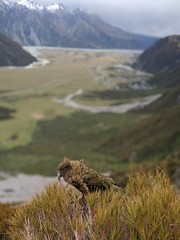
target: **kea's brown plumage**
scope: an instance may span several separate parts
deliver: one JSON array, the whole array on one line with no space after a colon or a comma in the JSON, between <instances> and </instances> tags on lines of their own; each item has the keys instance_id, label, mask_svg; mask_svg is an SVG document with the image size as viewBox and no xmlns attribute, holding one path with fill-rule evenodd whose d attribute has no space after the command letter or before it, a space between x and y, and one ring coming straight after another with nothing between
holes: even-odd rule
<instances>
[{"instance_id":1,"label":"kea's brown plumage","mask_svg":"<svg viewBox=\"0 0 180 240\"><path fill-rule=\"evenodd\" d=\"M80 191L84 195L90 192L92 192L98 190L104 190L109 189L111 186L117 188L119 187L115 186L114 182L111 178L104 176L92 169L88 167L84 164L83 160L71 160L67 158L63 158L65 159L59 164L58 169L58 180L59 178L59 181L62 176L66 182L72 185Z\"/></svg>"}]
</instances>

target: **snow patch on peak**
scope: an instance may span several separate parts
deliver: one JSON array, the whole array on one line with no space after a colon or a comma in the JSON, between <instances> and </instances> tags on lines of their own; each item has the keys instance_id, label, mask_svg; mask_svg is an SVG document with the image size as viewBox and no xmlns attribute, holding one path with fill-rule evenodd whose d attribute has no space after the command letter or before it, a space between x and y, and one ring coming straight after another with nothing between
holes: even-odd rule
<instances>
[{"instance_id":1,"label":"snow patch on peak","mask_svg":"<svg viewBox=\"0 0 180 240\"><path fill-rule=\"evenodd\" d=\"M47 10L51 11L64 10L62 11L66 10L66 9L63 4L55 3L52 4L46 7Z\"/></svg>"},{"instance_id":2,"label":"snow patch on peak","mask_svg":"<svg viewBox=\"0 0 180 240\"><path fill-rule=\"evenodd\" d=\"M35 3L31 0L19 0L17 3L20 5L24 6L29 9L32 10L43 10L44 8L42 5Z\"/></svg>"}]
</instances>

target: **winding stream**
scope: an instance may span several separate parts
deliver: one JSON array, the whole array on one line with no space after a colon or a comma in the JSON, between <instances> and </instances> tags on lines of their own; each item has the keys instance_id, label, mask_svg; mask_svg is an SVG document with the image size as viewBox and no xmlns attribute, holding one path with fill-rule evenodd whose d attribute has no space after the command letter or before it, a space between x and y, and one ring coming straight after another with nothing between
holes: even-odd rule
<instances>
[{"instance_id":1,"label":"winding stream","mask_svg":"<svg viewBox=\"0 0 180 240\"><path fill-rule=\"evenodd\" d=\"M83 94L83 90L82 89L78 89L77 91L68 95L63 99L55 98L52 99L53 103L60 104L76 109L90 111L88 112L96 113L109 112L122 114L135 109L140 109L146 106L159 99L162 95L163 94L158 94L149 96L142 98L139 100L132 103L129 103L112 106L88 106L80 104L74 101L73 98L75 97Z\"/></svg>"}]
</instances>

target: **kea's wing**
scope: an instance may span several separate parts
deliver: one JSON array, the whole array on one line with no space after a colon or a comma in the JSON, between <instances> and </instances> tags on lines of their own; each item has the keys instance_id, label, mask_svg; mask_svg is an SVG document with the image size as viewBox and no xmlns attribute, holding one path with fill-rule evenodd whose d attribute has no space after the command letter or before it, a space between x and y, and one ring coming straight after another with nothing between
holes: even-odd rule
<instances>
[{"instance_id":1,"label":"kea's wing","mask_svg":"<svg viewBox=\"0 0 180 240\"><path fill-rule=\"evenodd\" d=\"M110 186L114 184L114 181L110 178L104 176L94 171L89 171L91 172L86 173L83 178L83 182L86 183L86 184L90 191L94 191L100 189L104 190L110 188Z\"/></svg>"}]
</instances>

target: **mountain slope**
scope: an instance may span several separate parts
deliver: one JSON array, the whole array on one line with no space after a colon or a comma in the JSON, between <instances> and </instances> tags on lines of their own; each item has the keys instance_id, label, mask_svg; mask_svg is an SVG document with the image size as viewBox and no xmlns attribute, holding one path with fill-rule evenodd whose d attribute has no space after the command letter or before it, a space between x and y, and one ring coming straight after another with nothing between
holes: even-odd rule
<instances>
[{"instance_id":1,"label":"mountain slope","mask_svg":"<svg viewBox=\"0 0 180 240\"><path fill-rule=\"evenodd\" d=\"M161 88L170 88L175 87L180 85L180 66L177 66L177 67L170 69L169 70L162 73L157 74L152 78L149 81L149 83L155 86L157 86Z\"/></svg>"},{"instance_id":2,"label":"mountain slope","mask_svg":"<svg viewBox=\"0 0 180 240\"><path fill-rule=\"evenodd\" d=\"M2 34L0 32L0 66L25 66L35 61L36 61L36 59L23 49L18 43L14 42Z\"/></svg>"},{"instance_id":3,"label":"mountain slope","mask_svg":"<svg viewBox=\"0 0 180 240\"><path fill-rule=\"evenodd\" d=\"M155 86L163 87L167 88L174 87L180 85L180 35L173 35L175 36L171 36L163 38L157 41L149 48L142 53L137 60L132 66L136 68L147 72L154 73L155 75L154 77L150 79L149 83Z\"/></svg>"},{"instance_id":4,"label":"mountain slope","mask_svg":"<svg viewBox=\"0 0 180 240\"><path fill-rule=\"evenodd\" d=\"M89 14L79 9L72 11L68 10L61 4L53 4L47 7L44 7L29 0L21 0L17 3L8 3L8 0L4 2L1 0L0 5L1 20L0 25L0 31L21 44L26 45L55 46L67 47L100 48L115 48L138 49L144 49L151 45L157 38L143 36L141 35L128 33L118 28L111 26L95 15Z\"/></svg>"},{"instance_id":5,"label":"mountain slope","mask_svg":"<svg viewBox=\"0 0 180 240\"><path fill-rule=\"evenodd\" d=\"M162 98L138 112L142 114L143 118L126 131L117 133L110 139L99 146L99 150L109 155L116 156L120 162L124 162L126 163L130 162L150 164L161 164L162 161L166 160L168 173L174 181L179 184L180 176L180 126L179 122L180 116L180 54L179 48L180 42L180 36L171 36L157 41L153 46L148 49L139 57L134 66L139 69L156 74L148 82L158 88L156 90L163 92Z\"/></svg>"},{"instance_id":6,"label":"mountain slope","mask_svg":"<svg viewBox=\"0 0 180 240\"><path fill-rule=\"evenodd\" d=\"M180 67L180 35L173 35L175 36L171 36L163 38L157 41L149 48L145 51L140 56L135 63L134 66L135 67L147 72L154 73L158 73L167 72L168 70L172 70L172 68L175 68Z\"/></svg>"}]
</instances>

